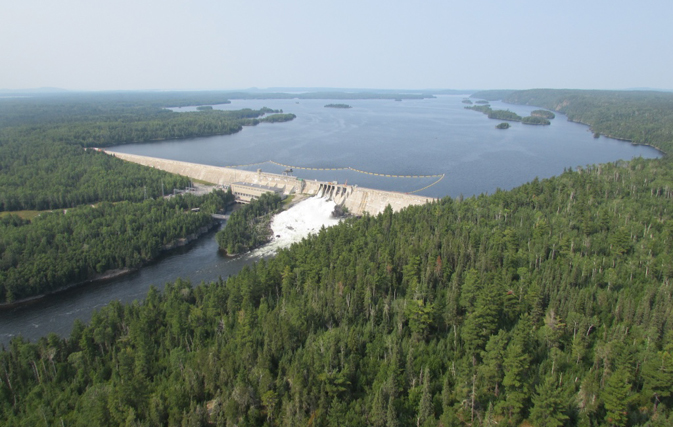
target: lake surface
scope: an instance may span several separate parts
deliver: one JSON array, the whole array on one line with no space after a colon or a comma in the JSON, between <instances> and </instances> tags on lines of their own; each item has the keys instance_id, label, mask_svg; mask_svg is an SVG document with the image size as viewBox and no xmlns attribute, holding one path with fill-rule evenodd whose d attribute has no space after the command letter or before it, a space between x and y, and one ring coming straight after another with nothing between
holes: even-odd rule
<instances>
[{"instance_id":1,"label":"lake surface","mask_svg":"<svg viewBox=\"0 0 673 427\"><path fill-rule=\"evenodd\" d=\"M260 108L264 106L298 115L294 121L248 127L233 135L120 146L110 150L122 152L220 166L256 163L271 160L288 165L317 168L349 167L381 174L410 175L447 174L443 180L418 194L433 197L471 195L514 187L538 177L543 178L561 174L565 168L638 157L653 158L661 156L657 150L603 137L594 139L587 126L568 122L565 116L557 115L550 126L532 126L514 122L509 130L494 129L500 121L488 119L485 114L465 109L461 96L443 96L435 99L394 101L390 100L362 100L342 101L354 107L350 109L323 108L329 100L235 100L230 104L214 107L220 109ZM0 310L0 344L7 345L12 337L20 334L33 341L52 332L65 336L69 334L75 319L90 320L93 311L116 299L125 303L143 299L152 284L160 288L181 276L195 284L227 277L260 258L250 255L232 259L219 255L213 232L196 241L175 251L132 274L79 287L15 308ZM296 170L295 175L308 179L348 181L349 184L394 191L411 192L433 183L437 178L400 179L375 177L348 171L310 171ZM492 107L512 110L523 117L536 107L516 106L493 102ZM285 168L268 163L244 169L281 173ZM195 108L182 108L177 111L189 111Z\"/></svg>"},{"instance_id":2,"label":"lake surface","mask_svg":"<svg viewBox=\"0 0 673 427\"><path fill-rule=\"evenodd\" d=\"M512 122L509 130L499 130L494 127L501 121L488 119L484 114L463 108L462 96L441 96L434 99L394 101L390 100L345 100L353 109L324 108L329 100L233 100L231 104L214 106L218 109L260 108L265 106L298 115L294 121L246 127L239 134L119 146L110 151L115 151L218 166L252 164L269 160L288 165L315 168L349 167L381 174L408 175L424 175L447 174L442 181L418 194L434 197L471 195L516 187L537 177L544 178L562 173L565 168L639 157L651 158L659 156L658 150L603 137L595 139L587 126L569 122L565 116L557 115L550 126L535 126ZM381 178L349 171L313 171L295 170L295 175L303 178L342 182L391 191L412 192L433 183L437 178L410 179ZM526 117L536 107L518 106L492 102L493 109L508 109ZM267 163L243 168L251 171L260 168L266 172L282 173L283 167ZM194 111L189 106L175 111Z\"/></svg>"}]
</instances>

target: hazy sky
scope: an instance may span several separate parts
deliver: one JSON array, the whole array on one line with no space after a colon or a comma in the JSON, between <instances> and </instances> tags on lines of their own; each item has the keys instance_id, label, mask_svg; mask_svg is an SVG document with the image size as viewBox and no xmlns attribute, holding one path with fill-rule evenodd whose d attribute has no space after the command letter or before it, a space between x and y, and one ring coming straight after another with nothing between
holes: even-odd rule
<instances>
[{"instance_id":1,"label":"hazy sky","mask_svg":"<svg viewBox=\"0 0 673 427\"><path fill-rule=\"evenodd\" d=\"M542 87L616 89L637 87L672 88L673 66L673 0L639 0L528 1L506 0L403 0L283 0L0 0L0 88L11 89L53 87L80 90L193 89L234 89L281 86L372 88L443 88L466 89Z\"/></svg>"}]
</instances>

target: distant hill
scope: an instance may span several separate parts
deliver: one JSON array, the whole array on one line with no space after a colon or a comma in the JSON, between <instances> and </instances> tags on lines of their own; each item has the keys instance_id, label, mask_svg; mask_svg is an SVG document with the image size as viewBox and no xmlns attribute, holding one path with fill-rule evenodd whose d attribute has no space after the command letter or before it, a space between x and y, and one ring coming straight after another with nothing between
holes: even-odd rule
<instances>
[{"instance_id":1,"label":"distant hill","mask_svg":"<svg viewBox=\"0 0 673 427\"><path fill-rule=\"evenodd\" d=\"M64 93L70 91L65 89L52 87L42 87L40 88L14 89L0 89L0 95L16 95L39 94L43 94Z\"/></svg>"}]
</instances>

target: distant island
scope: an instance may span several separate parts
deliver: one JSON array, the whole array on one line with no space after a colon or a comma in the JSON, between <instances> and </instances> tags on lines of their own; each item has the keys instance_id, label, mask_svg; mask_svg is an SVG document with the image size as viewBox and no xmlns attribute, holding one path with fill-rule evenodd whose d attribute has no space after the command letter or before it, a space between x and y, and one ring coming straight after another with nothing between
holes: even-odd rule
<instances>
[{"instance_id":1,"label":"distant island","mask_svg":"<svg viewBox=\"0 0 673 427\"><path fill-rule=\"evenodd\" d=\"M488 118L502 120L520 122L531 125L550 125L551 123L546 117L550 115L554 117L554 114L545 110L536 110L531 113L532 116L522 117L509 110L492 110L489 105L474 105L464 107L464 108L480 112L486 114ZM507 129L507 127L498 127L504 124L502 123L496 127L500 129Z\"/></svg>"},{"instance_id":2,"label":"distant island","mask_svg":"<svg viewBox=\"0 0 673 427\"><path fill-rule=\"evenodd\" d=\"M463 108L474 110L486 114L489 118L494 119L512 121L521 121L522 117L513 112L506 110L495 110L491 109L489 105L475 105L463 107Z\"/></svg>"},{"instance_id":3,"label":"distant island","mask_svg":"<svg viewBox=\"0 0 673 427\"><path fill-rule=\"evenodd\" d=\"M470 100L468 99L464 99L463 98L462 103L466 104L470 104L470 105L474 103Z\"/></svg>"},{"instance_id":4,"label":"distant island","mask_svg":"<svg viewBox=\"0 0 673 427\"><path fill-rule=\"evenodd\" d=\"M485 105L480 106L478 105L475 105L471 106L467 106L463 108L468 109L480 112L486 114L488 114L493 111L490 107L491 106Z\"/></svg>"},{"instance_id":5,"label":"distant island","mask_svg":"<svg viewBox=\"0 0 673 427\"><path fill-rule=\"evenodd\" d=\"M345 109L352 108L350 105L346 104L340 104L336 103L338 104L329 104L325 105L325 108L341 108Z\"/></svg>"},{"instance_id":6,"label":"distant island","mask_svg":"<svg viewBox=\"0 0 673 427\"><path fill-rule=\"evenodd\" d=\"M494 119L512 121L522 121L522 117L511 111L507 110L492 110L488 114L488 118Z\"/></svg>"},{"instance_id":7,"label":"distant island","mask_svg":"<svg viewBox=\"0 0 673 427\"><path fill-rule=\"evenodd\" d=\"M538 116L529 116L522 118L521 122L524 124L535 125L550 125L551 123L550 121L545 118Z\"/></svg>"},{"instance_id":8,"label":"distant island","mask_svg":"<svg viewBox=\"0 0 673 427\"><path fill-rule=\"evenodd\" d=\"M474 102L477 104L489 104L489 101L485 100L478 100Z\"/></svg>"},{"instance_id":9,"label":"distant island","mask_svg":"<svg viewBox=\"0 0 673 427\"><path fill-rule=\"evenodd\" d=\"M287 113L283 114L284 113L280 113L276 114L272 114L263 118L259 119L259 122L276 123L281 122L285 122L290 121L296 118L296 115Z\"/></svg>"},{"instance_id":10,"label":"distant island","mask_svg":"<svg viewBox=\"0 0 673 427\"><path fill-rule=\"evenodd\" d=\"M554 119L556 115L552 112L545 110L535 110L531 112L531 116L537 117L541 117L547 119Z\"/></svg>"},{"instance_id":11,"label":"distant island","mask_svg":"<svg viewBox=\"0 0 673 427\"><path fill-rule=\"evenodd\" d=\"M213 107L211 106L200 106L196 107L196 110L201 111L208 111L213 110Z\"/></svg>"},{"instance_id":12,"label":"distant island","mask_svg":"<svg viewBox=\"0 0 673 427\"><path fill-rule=\"evenodd\" d=\"M511 127L511 125L510 124L506 122L503 122L497 125L496 126L497 129L507 129Z\"/></svg>"}]
</instances>

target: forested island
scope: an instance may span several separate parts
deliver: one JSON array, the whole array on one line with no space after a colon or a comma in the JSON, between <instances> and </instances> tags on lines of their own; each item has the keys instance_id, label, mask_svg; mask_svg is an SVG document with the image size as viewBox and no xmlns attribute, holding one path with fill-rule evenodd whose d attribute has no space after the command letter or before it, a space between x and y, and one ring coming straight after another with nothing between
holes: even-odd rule
<instances>
[{"instance_id":1,"label":"forested island","mask_svg":"<svg viewBox=\"0 0 673 427\"><path fill-rule=\"evenodd\" d=\"M510 121L520 122L522 119L522 117L511 111L507 110L493 110L490 106L486 105L474 105L465 107L464 108L484 113L491 119L505 120Z\"/></svg>"},{"instance_id":2,"label":"forested island","mask_svg":"<svg viewBox=\"0 0 673 427\"><path fill-rule=\"evenodd\" d=\"M269 241L272 233L269 225L272 215L278 212L282 206L282 201L280 195L273 193L266 193L259 197L235 212L231 215L225 227L217 233L216 238L221 251L231 256L241 254L257 247Z\"/></svg>"},{"instance_id":3,"label":"forested island","mask_svg":"<svg viewBox=\"0 0 673 427\"><path fill-rule=\"evenodd\" d=\"M488 105L475 105L464 107L465 108L484 113L491 119L505 120L509 121L520 122L531 125L549 125L552 123L546 118L553 118L555 114L542 110L536 110L531 113L531 116L522 117L515 113L509 110L494 110ZM499 127L499 129L507 129L505 128Z\"/></svg>"},{"instance_id":4,"label":"forested island","mask_svg":"<svg viewBox=\"0 0 673 427\"><path fill-rule=\"evenodd\" d=\"M265 117L259 120L261 122L272 123L285 122L293 120L296 118L296 115L289 113L275 113L277 114L272 114Z\"/></svg>"},{"instance_id":5,"label":"forested island","mask_svg":"<svg viewBox=\"0 0 673 427\"><path fill-rule=\"evenodd\" d=\"M325 105L325 108L337 108L346 109L353 108L350 105L341 103L331 103L333 104L329 104Z\"/></svg>"},{"instance_id":6,"label":"forested island","mask_svg":"<svg viewBox=\"0 0 673 427\"><path fill-rule=\"evenodd\" d=\"M512 126L510 124L506 122L503 122L497 125L496 126L497 129L508 129Z\"/></svg>"},{"instance_id":7,"label":"forested island","mask_svg":"<svg viewBox=\"0 0 673 427\"><path fill-rule=\"evenodd\" d=\"M669 426L673 424L673 286L673 219L670 207L673 187L673 165L669 156L656 160L636 159L566 171L558 177L530 182L515 189L467 198L446 198L431 204L345 221L246 269L233 278L196 286L178 279L161 293L153 288L141 304L112 303L98 311L88 325L78 322L67 339L53 334L32 344L16 337L0 357L0 420L11 426L56 425L285 425L459 426L518 425L547 426ZM506 100L562 112L598 132L669 150L673 147L673 94L539 90L508 92ZM62 143L51 141L40 148L43 154ZM20 220L13 216L4 227L22 227ZM3 129L0 149L12 141ZM20 162L22 150L11 159Z\"/></svg>"},{"instance_id":8,"label":"forested island","mask_svg":"<svg viewBox=\"0 0 673 427\"><path fill-rule=\"evenodd\" d=\"M535 110L531 112L531 116L534 117L540 117L551 120L555 118L555 114L550 111L544 110Z\"/></svg>"},{"instance_id":9,"label":"forested island","mask_svg":"<svg viewBox=\"0 0 673 427\"><path fill-rule=\"evenodd\" d=\"M669 153L673 150L673 100L670 93L646 91L598 91L576 90L549 90L537 89L525 91L498 93L479 93L472 95L479 98L487 96L502 96L503 101L514 104L534 105L565 114L569 120L589 125L594 133L631 141L637 144L651 145Z\"/></svg>"},{"instance_id":10,"label":"forested island","mask_svg":"<svg viewBox=\"0 0 673 427\"><path fill-rule=\"evenodd\" d=\"M545 118L538 116L534 116L530 115L532 116L523 117L520 121L524 124L535 125L550 125L551 123L550 121Z\"/></svg>"}]
</instances>

